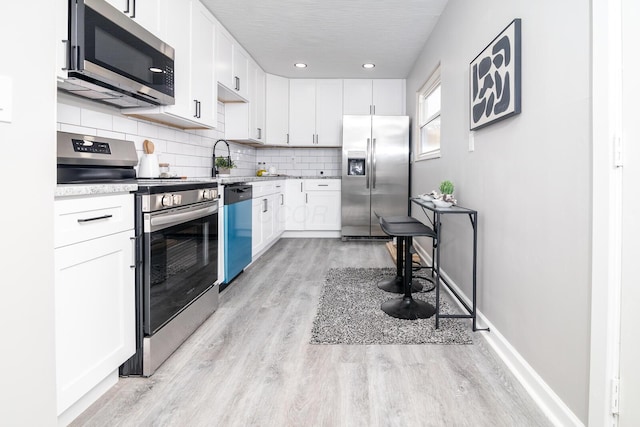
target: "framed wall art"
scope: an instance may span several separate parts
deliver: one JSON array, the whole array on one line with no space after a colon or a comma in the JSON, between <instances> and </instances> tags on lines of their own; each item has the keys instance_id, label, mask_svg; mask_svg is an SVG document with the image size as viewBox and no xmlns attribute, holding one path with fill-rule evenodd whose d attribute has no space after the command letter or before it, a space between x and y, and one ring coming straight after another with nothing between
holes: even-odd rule
<instances>
[{"instance_id":1,"label":"framed wall art","mask_svg":"<svg viewBox=\"0 0 640 427\"><path fill-rule=\"evenodd\" d=\"M475 130L520 113L521 109L521 19L515 19L470 63L470 130Z\"/></svg>"}]
</instances>

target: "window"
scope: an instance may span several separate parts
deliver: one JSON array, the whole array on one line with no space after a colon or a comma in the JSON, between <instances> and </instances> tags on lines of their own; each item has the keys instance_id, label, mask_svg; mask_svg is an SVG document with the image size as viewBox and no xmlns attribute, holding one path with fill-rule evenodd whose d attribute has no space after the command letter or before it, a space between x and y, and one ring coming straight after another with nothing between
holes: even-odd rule
<instances>
[{"instance_id":1,"label":"window","mask_svg":"<svg viewBox=\"0 0 640 427\"><path fill-rule=\"evenodd\" d=\"M416 160L425 160L440 157L441 101L440 67L439 65L427 81L422 87L417 94L417 135Z\"/></svg>"}]
</instances>

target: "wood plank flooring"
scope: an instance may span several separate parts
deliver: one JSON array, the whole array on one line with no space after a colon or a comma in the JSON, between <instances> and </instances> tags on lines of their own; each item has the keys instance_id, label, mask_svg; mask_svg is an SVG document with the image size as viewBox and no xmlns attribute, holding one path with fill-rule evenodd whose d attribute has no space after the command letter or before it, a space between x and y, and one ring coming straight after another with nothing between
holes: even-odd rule
<instances>
[{"instance_id":1,"label":"wood plank flooring","mask_svg":"<svg viewBox=\"0 0 640 427\"><path fill-rule=\"evenodd\" d=\"M361 241L342 242L338 239L281 239L277 244L236 279L221 295L220 308L149 378L121 378L118 384L73 422L74 426L479 426L549 426L549 422L520 385L485 344L480 332L474 333L474 345L309 345L310 333L326 271L333 267L395 267L383 242Z\"/></svg>"}]
</instances>

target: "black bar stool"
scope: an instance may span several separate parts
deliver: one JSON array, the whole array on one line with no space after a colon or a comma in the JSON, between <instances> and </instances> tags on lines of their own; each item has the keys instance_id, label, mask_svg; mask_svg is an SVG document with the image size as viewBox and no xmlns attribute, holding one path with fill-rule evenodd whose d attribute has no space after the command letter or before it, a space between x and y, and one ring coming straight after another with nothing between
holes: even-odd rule
<instances>
[{"instance_id":1,"label":"black bar stool","mask_svg":"<svg viewBox=\"0 0 640 427\"><path fill-rule=\"evenodd\" d=\"M403 269L404 255L403 246L405 242L404 236L396 236L396 259L397 271L395 277L381 280L377 283L378 288L387 292L400 294L404 293ZM423 224L418 220L409 216L388 216L383 219L388 224L418 223ZM412 282L411 289L412 292L418 292L422 290L422 285L417 282ZM378 217L382 228L382 221L383 217ZM412 262L412 255L408 259Z\"/></svg>"},{"instance_id":2,"label":"black bar stool","mask_svg":"<svg viewBox=\"0 0 640 427\"><path fill-rule=\"evenodd\" d=\"M403 297L391 299L382 303L381 308L384 312L392 317L411 320L422 318L428 318L434 315L436 311L435 307L427 302L420 300L416 300L412 298L412 265L408 261L404 263L404 273L403 277L404 293ZM381 228L384 232L391 236L404 238L404 260L411 260L410 248L413 242L413 236L428 236L434 238L436 236L433 230L420 222L400 223L388 223L385 218L381 216L380 221Z\"/></svg>"}]
</instances>

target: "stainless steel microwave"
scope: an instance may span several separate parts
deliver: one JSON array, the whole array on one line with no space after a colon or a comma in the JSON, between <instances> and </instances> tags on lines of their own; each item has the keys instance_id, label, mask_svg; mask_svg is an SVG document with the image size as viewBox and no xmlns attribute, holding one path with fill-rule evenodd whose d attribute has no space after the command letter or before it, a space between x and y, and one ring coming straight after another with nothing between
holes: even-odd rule
<instances>
[{"instance_id":1,"label":"stainless steel microwave","mask_svg":"<svg viewBox=\"0 0 640 427\"><path fill-rule=\"evenodd\" d=\"M119 106L120 108L165 105L175 104L174 91L174 49L104 0L70 0L69 9L68 78L57 85L60 89L98 101Z\"/></svg>"}]
</instances>

